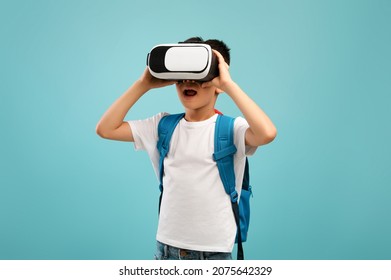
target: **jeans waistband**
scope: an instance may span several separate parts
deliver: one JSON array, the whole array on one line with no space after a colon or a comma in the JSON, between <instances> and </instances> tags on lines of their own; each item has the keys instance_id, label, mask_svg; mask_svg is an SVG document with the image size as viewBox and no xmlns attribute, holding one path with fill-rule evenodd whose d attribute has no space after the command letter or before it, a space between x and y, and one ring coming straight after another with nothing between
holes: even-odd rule
<instances>
[{"instance_id":1,"label":"jeans waistband","mask_svg":"<svg viewBox=\"0 0 391 280\"><path fill-rule=\"evenodd\" d=\"M210 259L231 260L232 258L231 253L217 252L207 252L185 249L179 248L162 243L157 240L157 259L176 260L206 260Z\"/></svg>"}]
</instances>

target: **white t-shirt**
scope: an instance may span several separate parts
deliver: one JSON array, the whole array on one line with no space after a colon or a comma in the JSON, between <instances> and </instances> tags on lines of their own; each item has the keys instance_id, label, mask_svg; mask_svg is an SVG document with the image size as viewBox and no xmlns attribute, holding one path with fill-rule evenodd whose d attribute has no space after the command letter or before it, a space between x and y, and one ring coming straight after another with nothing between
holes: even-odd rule
<instances>
[{"instance_id":1,"label":"white t-shirt","mask_svg":"<svg viewBox=\"0 0 391 280\"><path fill-rule=\"evenodd\" d=\"M229 196L225 192L216 164L212 157L214 150L214 134L217 114L206 120L198 122L188 122L183 117L175 129L171 139L169 152L164 161L163 193L156 239L163 243L180 248L200 251L219 252L232 252L236 233L236 226ZM159 154L156 146L158 138L157 126L160 120L166 113L160 113L150 118L129 122L134 138L134 145L136 150L146 150L152 162L157 178L159 178ZM234 143L237 149L234 159L237 192L240 193L243 178L245 162L245 156L253 154L257 148L251 147L245 147L245 132L248 127L247 121L241 117L237 117L234 124Z\"/></svg>"}]
</instances>

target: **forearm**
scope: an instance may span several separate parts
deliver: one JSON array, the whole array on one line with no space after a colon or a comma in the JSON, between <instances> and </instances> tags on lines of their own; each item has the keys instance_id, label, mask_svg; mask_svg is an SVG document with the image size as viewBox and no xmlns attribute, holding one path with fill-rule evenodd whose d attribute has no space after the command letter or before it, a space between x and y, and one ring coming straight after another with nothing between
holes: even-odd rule
<instances>
[{"instance_id":1,"label":"forearm","mask_svg":"<svg viewBox=\"0 0 391 280\"><path fill-rule=\"evenodd\" d=\"M144 93L145 93L149 90L139 81L137 81L124 92L122 96L117 99L109 108L104 114L98 123L96 130L99 135L104 135L119 128L122 124L125 117L128 112Z\"/></svg>"},{"instance_id":2,"label":"forearm","mask_svg":"<svg viewBox=\"0 0 391 280\"><path fill-rule=\"evenodd\" d=\"M266 144L272 141L276 136L277 131L274 125L270 119L260 107L234 82L232 82L226 87L225 91L232 99L238 107L243 114L249 125L249 128L246 134L246 144L253 146L258 146Z\"/></svg>"}]
</instances>

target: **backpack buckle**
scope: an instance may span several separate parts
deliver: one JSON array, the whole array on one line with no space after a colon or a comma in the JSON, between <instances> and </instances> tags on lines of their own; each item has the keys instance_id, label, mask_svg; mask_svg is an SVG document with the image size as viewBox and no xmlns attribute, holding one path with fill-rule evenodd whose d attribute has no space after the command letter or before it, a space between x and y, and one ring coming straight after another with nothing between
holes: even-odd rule
<instances>
[{"instance_id":1,"label":"backpack buckle","mask_svg":"<svg viewBox=\"0 0 391 280\"><path fill-rule=\"evenodd\" d=\"M216 161L220 160L228 156L234 155L237 151L237 150L235 146L236 145L232 145L228 147L221 150L217 152L213 153L213 160Z\"/></svg>"},{"instance_id":2,"label":"backpack buckle","mask_svg":"<svg viewBox=\"0 0 391 280\"><path fill-rule=\"evenodd\" d=\"M236 203L238 199L238 194L236 190L230 194L231 202Z\"/></svg>"},{"instance_id":3,"label":"backpack buckle","mask_svg":"<svg viewBox=\"0 0 391 280\"><path fill-rule=\"evenodd\" d=\"M168 152L168 148L164 145L162 145L160 150L160 154L162 158L165 158Z\"/></svg>"}]
</instances>

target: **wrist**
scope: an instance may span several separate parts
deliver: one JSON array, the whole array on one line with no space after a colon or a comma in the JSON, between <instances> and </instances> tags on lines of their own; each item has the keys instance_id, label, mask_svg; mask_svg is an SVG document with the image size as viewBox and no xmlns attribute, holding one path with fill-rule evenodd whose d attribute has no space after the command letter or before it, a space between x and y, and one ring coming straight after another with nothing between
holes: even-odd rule
<instances>
[{"instance_id":1,"label":"wrist","mask_svg":"<svg viewBox=\"0 0 391 280\"><path fill-rule=\"evenodd\" d=\"M231 95L238 91L239 87L235 82L231 80L232 81L227 82L222 89L226 94Z\"/></svg>"},{"instance_id":2,"label":"wrist","mask_svg":"<svg viewBox=\"0 0 391 280\"><path fill-rule=\"evenodd\" d=\"M142 95L144 94L151 89L150 85L148 85L150 84L141 79L140 79L136 81L133 86L134 86L137 91L138 92Z\"/></svg>"}]
</instances>

